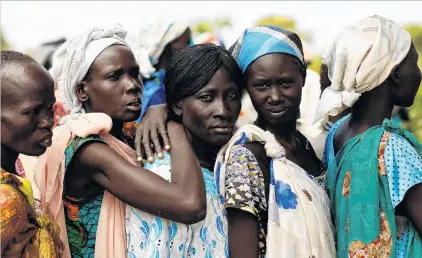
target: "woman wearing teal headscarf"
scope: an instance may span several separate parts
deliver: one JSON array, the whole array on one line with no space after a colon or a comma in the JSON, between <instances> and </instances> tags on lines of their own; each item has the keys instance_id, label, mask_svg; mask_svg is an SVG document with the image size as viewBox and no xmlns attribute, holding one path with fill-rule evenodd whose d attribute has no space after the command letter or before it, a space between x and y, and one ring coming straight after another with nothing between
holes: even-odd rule
<instances>
[{"instance_id":1,"label":"woman wearing teal headscarf","mask_svg":"<svg viewBox=\"0 0 422 258\"><path fill-rule=\"evenodd\" d=\"M417 65L418 55L412 43L410 35L396 23L380 16L372 16L345 28L325 53L324 58L332 85L324 90L317 113L317 119L329 114L335 116L347 107L351 108L351 114L338 121L332 128L327 137L323 162L328 167L327 176L327 188L331 199L333 220L335 224L338 257L422 257L422 245L420 236L422 232L422 158L422 146L411 133L390 120L394 105L407 107L412 105L421 81L421 72Z\"/></svg>"},{"instance_id":2,"label":"woman wearing teal headscarf","mask_svg":"<svg viewBox=\"0 0 422 258\"><path fill-rule=\"evenodd\" d=\"M251 257L283 258L298 257L335 257L334 237L331 222L328 196L318 182L324 180L325 173L321 168L321 164L307 139L296 128L302 92L306 75L306 68L301 40L296 33L274 27L260 26L247 29L230 50L242 70L252 103L258 114L258 118L253 125L247 125L240 127L228 144L220 152L217 158L216 172L218 188L223 197L228 216L230 256L246 258Z\"/></svg>"}]
</instances>

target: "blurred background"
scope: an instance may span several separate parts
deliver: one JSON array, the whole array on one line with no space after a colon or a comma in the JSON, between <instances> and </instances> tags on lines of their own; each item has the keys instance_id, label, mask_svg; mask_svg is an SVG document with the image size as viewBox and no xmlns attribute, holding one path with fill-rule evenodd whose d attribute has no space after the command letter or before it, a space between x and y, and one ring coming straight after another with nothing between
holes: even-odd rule
<instances>
[{"instance_id":1,"label":"blurred background","mask_svg":"<svg viewBox=\"0 0 422 258\"><path fill-rule=\"evenodd\" d=\"M116 23L121 24L131 35L136 36L142 21L150 17L159 16L169 16L186 20L191 24L194 37L208 37L212 33L228 48L235 42L245 28L255 25L274 25L297 32L306 43L308 54L312 56L311 69L319 73L322 52L324 48L345 25L374 14L381 15L398 22L408 30L419 53L419 65L422 69L422 2L414 1L341 1L337 2L327 1L251 1L247 2L233 1L91 1L1 1L1 49L12 49L30 54L41 63L48 67L50 58L55 49L67 39L90 27L114 27ZM414 104L409 110L409 122L404 121L404 125L409 129L422 141L422 88L421 86Z\"/></svg>"}]
</instances>

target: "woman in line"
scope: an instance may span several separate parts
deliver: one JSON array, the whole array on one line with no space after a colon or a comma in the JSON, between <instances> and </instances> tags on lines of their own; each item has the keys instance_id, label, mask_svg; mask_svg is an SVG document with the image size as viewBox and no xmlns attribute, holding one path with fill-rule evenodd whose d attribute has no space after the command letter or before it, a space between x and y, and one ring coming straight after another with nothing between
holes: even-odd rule
<instances>
[{"instance_id":1,"label":"woman in line","mask_svg":"<svg viewBox=\"0 0 422 258\"><path fill-rule=\"evenodd\" d=\"M60 229L56 223L50 220L47 216L36 213L32 189L30 182L16 171L15 163L20 153L31 156L42 155L51 144L53 121L53 111L52 107L55 101L54 92L54 83L51 77L43 67L30 57L21 53L13 51L1 51L1 172L0 177L1 181L0 194L1 253L2 257L61 257L63 253L63 245L59 237Z\"/></svg>"},{"instance_id":2,"label":"woman in line","mask_svg":"<svg viewBox=\"0 0 422 258\"><path fill-rule=\"evenodd\" d=\"M394 105L408 107L412 105L421 81L421 72L417 65L418 56L409 34L396 23L381 16L371 16L347 27L341 32L325 54L324 58L332 85L324 90L318 110L317 119L327 114L336 116L346 107L351 107L351 114L338 121L332 128L327 137L324 163L328 165L327 185L332 205L332 213L336 231L338 257L422 257L422 209L420 204L422 200L422 145L406 130L390 120Z\"/></svg>"},{"instance_id":3,"label":"woman in line","mask_svg":"<svg viewBox=\"0 0 422 258\"><path fill-rule=\"evenodd\" d=\"M205 220L190 226L154 216L127 206L126 219L126 227L129 257L197 257L228 257L227 223L222 203L217 190L213 172L215 160L219 149L228 142L234 132L234 126L240 111L240 90L244 85L241 72L236 62L227 51L210 43L192 46L175 55L170 62L164 79L166 90L166 97L169 110L169 120L183 125L191 141L194 151L200 162L206 186L207 204L207 211ZM175 157L166 152L162 160L155 159L152 164L147 163L145 168L153 171L167 180L173 181L174 179L170 164ZM178 145L179 141L172 141L173 148Z\"/></svg>"},{"instance_id":4,"label":"woman in line","mask_svg":"<svg viewBox=\"0 0 422 258\"><path fill-rule=\"evenodd\" d=\"M40 160L37 169L41 170L36 179L41 191L41 208L49 212L66 231L62 231L61 237L65 244L65 255L75 257L107 257L122 258L127 256L124 227L125 203L149 213L187 224L195 223L205 218L206 207L205 188L200 166L183 127L176 123L169 123L168 131L171 142L177 139L178 144L173 146L171 153L172 181L168 182L161 177L139 166L133 149L133 135L128 134L135 130L133 123L125 124L136 119L141 112L141 94L142 84L137 63L133 53L124 40L126 33L121 27L113 30L105 29L92 29L74 38L69 42L61 76L59 82L66 107L70 110L70 115L63 118L60 125L54 131L53 145Z\"/></svg>"},{"instance_id":5,"label":"woman in line","mask_svg":"<svg viewBox=\"0 0 422 258\"><path fill-rule=\"evenodd\" d=\"M231 257L335 257L334 239L329 210L329 199L324 189L316 182L323 179L324 175L321 164L307 139L295 129L301 98L301 91L305 81L306 71L301 40L295 33L275 27L260 26L247 29L230 50L241 68L246 80L246 89L259 116L254 124L242 126L218 156L217 174L220 192L225 195L228 218L230 253Z\"/></svg>"},{"instance_id":6,"label":"woman in line","mask_svg":"<svg viewBox=\"0 0 422 258\"><path fill-rule=\"evenodd\" d=\"M62 117L68 114L68 112L64 106L58 84L57 83L58 78L60 75L63 67L63 63L66 53L67 46L68 40L62 44L56 49L51 57L51 63L52 67L48 70L55 83L55 95L56 101L53 106L54 116L54 124L53 128L59 125L59 122ZM34 168L37 163L39 156L29 156L20 154L16 163L17 171L18 174L23 175L30 181L34 181ZM34 196L39 196L39 190L36 184L32 184L32 189L34 193ZM39 208L39 204L36 198L36 208Z\"/></svg>"},{"instance_id":7,"label":"woman in line","mask_svg":"<svg viewBox=\"0 0 422 258\"><path fill-rule=\"evenodd\" d=\"M191 31L187 23L181 20L176 20L164 17L160 17L143 23L135 45L133 47L135 56L140 66L140 71L144 85L144 89L142 101L142 109L141 114L136 121L139 125L136 142L139 160L144 154L150 163L154 161L154 155L151 149L150 133L154 146L158 158L163 158L163 151L170 151L170 144L166 133L165 122L167 119L167 108L165 96L165 89L163 83L164 78L169 61L174 54L192 44L192 40ZM163 144L159 143L158 136L159 134L163 140Z\"/></svg>"},{"instance_id":8,"label":"woman in line","mask_svg":"<svg viewBox=\"0 0 422 258\"><path fill-rule=\"evenodd\" d=\"M143 23L140 32L135 39L132 46L136 58L140 66L140 70L144 86L141 115L135 120L138 124L135 142L138 160L142 160L144 155L150 163L154 162L154 155L151 146L152 143L159 159L164 158L163 151L170 151L170 145L168 137L166 133L167 107L165 97L165 91L163 83L166 69L169 61L174 54L192 44L191 31L186 22L165 17L160 17ZM161 143L158 137L162 139Z\"/></svg>"}]
</instances>

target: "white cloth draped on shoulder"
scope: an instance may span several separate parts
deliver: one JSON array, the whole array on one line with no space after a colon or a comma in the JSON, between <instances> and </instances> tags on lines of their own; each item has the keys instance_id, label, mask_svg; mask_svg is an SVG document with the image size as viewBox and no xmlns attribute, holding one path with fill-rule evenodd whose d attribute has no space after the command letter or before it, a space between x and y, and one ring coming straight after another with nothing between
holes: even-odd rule
<instances>
[{"instance_id":1,"label":"white cloth draped on shoulder","mask_svg":"<svg viewBox=\"0 0 422 258\"><path fill-rule=\"evenodd\" d=\"M64 257L71 257L71 251L69 245L63 202L65 171L65 151L68 145L74 138L79 137L83 138L89 135L99 135L109 146L130 163L136 165L134 150L130 147L108 133L112 127L112 119L105 113L85 113L82 104L76 96L76 88L78 83L83 80L96 58L107 48L113 45L127 45L124 40L126 32L123 28L117 27L113 29L92 28L66 42L66 56L64 60L62 72L58 80L63 94L65 106L70 110L71 114L62 118L59 126L54 129L52 146L40 157L35 169L34 183L39 189L41 209L57 221L61 229L61 239L65 245ZM125 204L109 192L104 190L104 193L96 232L94 257L99 258L122 258L126 257L126 240L124 231L125 221Z\"/></svg>"},{"instance_id":2,"label":"white cloth draped on shoulder","mask_svg":"<svg viewBox=\"0 0 422 258\"><path fill-rule=\"evenodd\" d=\"M267 258L314 257L322 257L327 258L336 256L333 229L330 214L329 199L324 189L320 186L300 167L286 158L285 151L272 134L253 125L245 125L239 129L226 146L222 148L217 158L216 169L217 185L221 196L224 196L225 189L225 170L231 149L236 145L255 141L264 142L267 157L271 157L270 172L270 187L268 199L268 228L266 242L267 249L266 254Z\"/></svg>"}]
</instances>

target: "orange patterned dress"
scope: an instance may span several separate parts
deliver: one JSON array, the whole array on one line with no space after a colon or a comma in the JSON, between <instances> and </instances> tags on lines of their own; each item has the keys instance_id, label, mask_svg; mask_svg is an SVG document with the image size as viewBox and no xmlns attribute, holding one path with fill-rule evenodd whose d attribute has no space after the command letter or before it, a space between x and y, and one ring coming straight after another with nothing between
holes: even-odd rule
<instances>
[{"instance_id":1,"label":"orange patterned dress","mask_svg":"<svg viewBox=\"0 0 422 258\"><path fill-rule=\"evenodd\" d=\"M1 257L29 257L33 258L38 257L49 258L62 257L64 248L59 236L60 230L56 223L52 221L45 215L39 215L35 213L34 202L31 185L27 179L18 176L7 172L1 168L0 180L1 178L0 195L0 218L1 228L0 232L1 236Z\"/></svg>"}]
</instances>

